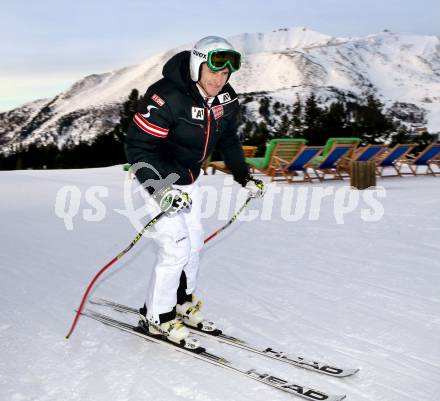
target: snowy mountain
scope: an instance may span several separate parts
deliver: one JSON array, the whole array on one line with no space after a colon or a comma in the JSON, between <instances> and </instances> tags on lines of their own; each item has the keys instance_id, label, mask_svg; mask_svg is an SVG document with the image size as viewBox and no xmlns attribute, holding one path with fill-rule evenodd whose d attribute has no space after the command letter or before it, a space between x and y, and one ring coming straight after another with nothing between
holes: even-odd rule
<instances>
[{"instance_id":1,"label":"snowy mountain","mask_svg":"<svg viewBox=\"0 0 440 401\"><path fill-rule=\"evenodd\" d=\"M341 380L283 364L201 337L208 350L248 369L253 367L291 381L333 394L347 394L347 401L435 401L439 399L440 323L440 286L438 237L440 233L438 202L440 195L439 177L405 177L378 181L386 189L386 198L373 197L372 191L361 191L358 208L353 201L357 191L344 190L342 182L296 186L270 183L265 199L251 201L242 218L208 244L202 252L197 296L202 299L205 315L215 320L225 331L260 347L271 346L275 349L362 370L356 375ZM102 169L0 171L0 186L7 196L0 197L0 212L4 229L0 231L0 400L9 401L268 401L297 401L301 399L248 379L82 317L73 335L68 341L64 339L84 290L97 271L130 243L137 232L126 216L116 211L128 208L124 187L125 174L120 165ZM136 307L142 305L157 250L147 235L99 280L91 296L108 298ZM223 225L238 205L238 184L230 185L222 174L201 176L201 187L206 199L202 222L207 236ZM379 221L364 221L372 207L364 201L369 197L383 205L384 215ZM57 194L65 186L73 195L56 203ZM136 323L136 316L125 316L113 311L114 317ZM72 231L66 228L62 215L72 219ZM344 215L343 224L338 224L337 215Z\"/></svg>"},{"instance_id":2,"label":"snowy mountain","mask_svg":"<svg viewBox=\"0 0 440 401\"><path fill-rule=\"evenodd\" d=\"M382 100L386 106L394 109L394 115L417 114L426 118L428 130L432 132L440 131L440 39L436 37L383 32L362 38L336 38L303 28L299 27L264 33L241 34L228 39L244 54L243 68L230 79L239 94L262 94L290 105L298 94L303 97L314 91L322 102L327 102L342 94L359 99L372 92ZM149 58L141 64L102 74L88 76L74 84L71 88L50 100L34 102L0 115L0 145L4 150L15 144L39 142L45 144L53 142L61 145L69 139L75 142L92 138L98 133L110 128L119 120L118 111L121 104L134 87L142 93L152 83L161 77L162 65L176 52L190 48L190 43Z\"/></svg>"}]
</instances>

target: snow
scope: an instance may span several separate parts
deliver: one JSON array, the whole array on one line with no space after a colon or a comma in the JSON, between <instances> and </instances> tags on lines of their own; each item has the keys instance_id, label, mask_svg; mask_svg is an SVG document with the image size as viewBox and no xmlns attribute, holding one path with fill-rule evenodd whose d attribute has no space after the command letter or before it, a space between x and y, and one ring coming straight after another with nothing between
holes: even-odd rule
<instances>
[{"instance_id":1,"label":"snow","mask_svg":"<svg viewBox=\"0 0 440 401\"><path fill-rule=\"evenodd\" d=\"M148 80L158 81L162 76L162 68L165 60L171 57L175 53L165 52L158 55L151 57L143 63L118 70L99 75L91 75L78 82L62 95L60 99L60 104L57 110L60 114L65 114L83 108L93 107L93 106L124 101L131 90L135 88L144 88L146 76L148 76Z\"/></svg>"},{"instance_id":2,"label":"snow","mask_svg":"<svg viewBox=\"0 0 440 401\"><path fill-rule=\"evenodd\" d=\"M346 202L355 194L345 189L346 182L305 185L271 184L264 200L253 201L245 213L245 219L235 223L206 246L203 252L198 294L203 301L206 316L211 317L226 331L259 346L267 346L361 370L357 375L346 379L332 378L279 363L205 339L204 344L212 351L249 367L258 365L263 371L334 394L347 394L349 401L431 401L439 399L440 342L439 249L440 219L438 213L439 177L405 177L378 180L387 196L381 197L371 191L362 191L356 208ZM98 169L0 172L1 253L0 316L0 399L14 401L91 400L95 401L176 400L291 400L292 396L178 353L118 331L82 316L71 340L64 339L83 291L95 273L131 242L137 232L130 221L114 209L124 209L124 182L126 175L120 166ZM92 295L138 306L143 302L149 275L155 262L155 247L149 238L144 238L100 280ZM215 208L204 209L206 236L225 223L225 219L240 202L237 185L217 174L202 177L201 182L208 198L215 201ZM67 230L55 207L56 194L65 186L76 187L81 196L71 230ZM368 221L368 212L374 204L368 196L376 199L375 210L379 218L382 204L384 213L378 221ZM100 193L101 205L93 202L92 193ZM88 210L93 222L83 219L84 209ZM328 193L319 203L318 196ZM225 202L231 192L231 203Z\"/></svg>"},{"instance_id":3,"label":"snow","mask_svg":"<svg viewBox=\"0 0 440 401\"><path fill-rule=\"evenodd\" d=\"M280 28L271 32L263 33L247 33L234 36L229 39L239 51L246 54L250 54L262 52L275 52L296 49L324 46L331 44L346 42L349 39L343 38L335 38L303 27Z\"/></svg>"}]
</instances>

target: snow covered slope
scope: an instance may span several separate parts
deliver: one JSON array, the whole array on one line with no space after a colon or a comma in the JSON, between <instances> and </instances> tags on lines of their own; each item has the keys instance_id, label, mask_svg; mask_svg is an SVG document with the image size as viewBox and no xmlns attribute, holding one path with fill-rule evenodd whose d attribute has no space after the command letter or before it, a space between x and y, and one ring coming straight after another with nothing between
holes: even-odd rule
<instances>
[{"instance_id":1,"label":"snow covered slope","mask_svg":"<svg viewBox=\"0 0 440 401\"><path fill-rule=\"evenodd\" d=\"M306 95L313 90L326 101L336 97L337 92L361 97L373 91L388 107L397 102L413 104L425 111L430 132L440 131L440 39L436 37L385 32L361 38L336 38L300 27L287 29L281 29L267 33L246 33L229 38L244 55L243 68L230 79L238 93L264 92L276 100L292 103L297 94ZM32 106L35 110L30 110L30 105L0 114L0 144L5 149L6 144L39 142L43 144L53 142L61 145L69 138L75 141L93 138L96 134L112 127L118 120L118 108L134 87L142 93L152 83L161 77L162 66L175 52L191 48L191 43L151 57L141 64L102 74L87 76L53 99L37 103ZM67 126L66 121L75 123Z\"/></svg>"},{"instance_id":2,"label":"snow covered slope","mask_svg":"<svg viewBox=\"0 0 440 401\"><path fill-rule=\"evenodd\" d=\"M207 245L203 252L198 295L203 299L206 315L213 318L227 331L262 346L269 344L280 349L343 365L362 368L356 376L341 380L287 366L206 340L209 349L249 367L257 365L279 376L332 393L346 393L349 401L433 401L439 399L440 338L439 251L440 219L438 215L439 178L425 177L379 180L385 188L387 197L378 199L384 208L383 218L376 222L365 222L365 201L344 217L344 224L336 224L342 208L334 208L334 201L340 199L342 183L289 187L284 184L269 187L275 201L270 209L270 197L252 203L245 215L249 221L239 221ZM286 401L295 398L215 367L82 318L71 340L64 339L83 290L95 273L131 241L136 231L129 220L113 209L124 209L124 174L119 166L104 169L0 172L0 211L3 228L0 232L0 400L16 401L133 401L140 400L179 401L183 400ZM148 278L155 261L155 247L147 237L141 241L99 282L93 294L137 306L143 302ZM205 195L216 202L216 208L204 210L204 224L207 236L222 224L235 207L238 186L224 182L224 175L201 177ZM66 184L81 194L71 230L67 230L55 211L56 194ZM99 214L90 194L99 193L106 212ZM324 197L320 210L313 200L323 189L334 194ZM232 187L232 201L229 210L219 210L219 205L227 205L228 191ZM298 199L307 199L303 205L299 202L295 217L291 208Z\"/></svg>"}]
</instances>

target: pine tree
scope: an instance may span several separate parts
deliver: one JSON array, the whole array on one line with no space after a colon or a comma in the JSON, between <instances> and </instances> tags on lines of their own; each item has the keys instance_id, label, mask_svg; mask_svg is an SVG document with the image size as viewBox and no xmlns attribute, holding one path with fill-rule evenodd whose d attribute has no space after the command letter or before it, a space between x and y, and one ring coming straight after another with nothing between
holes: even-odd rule
<instances>
[{"instance_id":1,"label":"pine tree","mask_svg":"<svg viewBox=\"0 0 440 401\"><path fill-rule=\"evenodd\" d=\"M422 134L416 137L414 142L418 144L414 150L415 153L420 152L425 148L431 143L434 142L434 136L430 134L429 133L428 131L424 131Z\"/></svg>"},{"instance_id":2,"label":"pine tree","mask_svg":"<svg viewBox=\"0 0 440 401\"><path fill-rule=\"evenodd\" d=\"M273 105L273 110L275 115L280 115L281 113L280 108L281 110L281 106L282 107L280 102L278 101L276 101Z\"/></svg>"},{"instance_id":3,"label":"pine tree","mask_svg":"<svg viewBox=\"0 0 440 401\"><path fill-rule=\"evenodd\" d=\"M347 123L348 117L347 112L345 106L343 102L339 100L339 101L332 103L325 111L324 109L321 118L321 126L320 128L322 133L321 138L324 141L331 137L344 137L349 136L349 130L347 130Z\"/></svg>"},{"instance_id":4,"label":"pine tree","mask_svg":"<svg viewBox=\"0 0 440 401\"><path fill-rule=\"evenodd\" d=\"M293 106L291 125L293 137L303 137L303 131L304 129L302 121L302 117L303 107L300 99L298 93L296 96L296 100Z\"/></svg>"},{"instance_id":5,"label":"pine tree","mask_svg":"<svg viewBox=\"0 0 440 401\"><path fill-rule=\"evenodd\" d=\"M255 124L247 119L242 129L241 135L241 139L243 143L243 144L252 146L252 138L255 128Z\"/></svg>"},{"instance_id":6,"label":"pine tree","mask_svg":"<svg viewBox=\"0 0 440 401\"><path fill-rule=\"evenodd\" d=\"M323 114L323 110L318 106L314 92L307 98L304 113L304 138L307 139L309 145L321 145L326 142L322 137L321 122Z\"/></svg>"},{"instance_id":7,"label":"pine tree","mask_svg":"<svg viewBox=\"0 0 440 401\"><path fill-rule=\"evenodd\" d=\"M19 143L18 148L16 155L16 159L15 168L17 170L21 170L23 165L23 161L22 159L23 155L21 143L20 145Z\"/></svg>"},{"instance_id":8,"label":"pine tree","mask_svg":"<svg viewBox=\"0 0 440 401\"><path fill-rule=\"evenodd\" d=\"M279 124L276 128L276 132L277 136L284 137L288 137L292 136L291 129L291 122L287 114L282 114L280 123Z\"/></svg>"},{"instance_id":9,"label":"pine tree","mask_svg":"<svg viewBox=\"0 0 440 401\"><path fill-rule=\"evenodd\" d=\"M260 114L267 122L270 118L270 102L269 98L265 97L262 97L260 100L260 104L259 111Z\"/></svg>"},{"instance_id":10,"label":"pine tree","mask_svg":"<svg viewBox=\"0 0 440 401\"><path fill-rule=\"evenodd\" d=\"M396 134L393 135L391 139L391 146L395 146L397 144L402 144L409 143L410 141L410 134L408 130L405 125L400 125L398 129L397 130Z\"/></svg>"},{"instance_id":11,"label":"pine tree","mask_svg":"<svg viewBox=\"0 0 440 401\"><path fill-rule=\"evenodd\" d=\"M368 95L367 100L365 105L359 107L356 113L355 120L353 126L358 132L364 143L380 143L387 140L395 130L395 125L391 118L389 118L382 113L383 106L381 102L372 95Z\"/></svg>"},{"instance_id":12,"label":"pine tree","mask_svg":"<svg viewBox=\"0 0 440 401\"><path fill-rule=\"evenodd\" d=\"M97 152L93 162L98 166L105 166L123 163L125 163L126 159L124 149L125 136L132 122L134 115L136 114L139 100L139 91L136 89L132 89L127 99L121 107L119 123L109 132L98 135L91 145L93 150Z\"/></svg>"},{"instance_id":13,"label":"pine tree","mask_svg":"<svg viewBox=\"0 0 440 401\"><path fill-rule=\"evenodd\" d=\"M253 137L253 145L258 147L257 151L257 155L259 156L263 156L266 148L266 144L270 138L269 130L268 129L266 123L262 121L257 126L254 132Z\"/></svg>"},{"instance_id":14,"label":"pine tree","mask_svg":"<svg viewBox=\"0 0 440 401\"><path fill-rule=\"evenodd\" d=\"M247 106L241 103L239 107L239 120L241 124L245 124L247 121L246 115L247 111Z\"/></svg>"},{"instance_id":15,"label":"pine tree","mask_svg":"<svg viewBox=\"0 0 440 401\"><path fill-rule=\"evenodd\" d=\"M133 88L129 95L127 100L123 103L120 114L120 121L115 127L112 132L117 138L121 143L123 143L128 129L137 111L137 107L139 99L139 91Z\"/></svg>"}]
</instances>

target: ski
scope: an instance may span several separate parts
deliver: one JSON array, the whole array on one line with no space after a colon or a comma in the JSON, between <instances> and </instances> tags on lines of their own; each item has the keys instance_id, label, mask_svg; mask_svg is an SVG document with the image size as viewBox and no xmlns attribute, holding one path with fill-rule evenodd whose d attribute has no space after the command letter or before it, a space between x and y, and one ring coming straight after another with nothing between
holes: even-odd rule
<instances>
[{"instance_id":1,"label":"ski","mask_svg":"<svg viewBox=\"0 0 440 401\"><path fill-rule=\"evenodd\" d=\"M357 373L360 369L352 369L339 367L308 359L301 356L290 356L283 352L277 351L270 347L262 349L252 346L240 339L223 333L220 329L213 332L207 332L188 326L192 334L197 334L205 337L209 337L215 339L220 342L257 354L289 364L298 367L335 377L345 377L353 375ZM138 310L134 308L105 299L98 298L89 301L93 304L113 308L114 310L125 313L138 314Z\"/></svg>"},{"instance_id":2,"label":"ski","mask_svg":"<svg viewBox=\"0 0 440 401\"><path fill-rule=\"evenodd\" d=\"M169 341L161 337L157 337L149 334L138 327L89 309L82 312L83 315L107 325L140 337L150 342L166 345L179 352L185 353L205 362L224 368L237 374L242 375L277 389L298 397L311 401L340 401L345 399L346 395L330 395L320 391L279 378L267 373L262 373L254 369L244 369L237 366L231 362L220 356L207 352L204 348L200 347L196 350L191 350Z\"/></svg>"}]
</instances>

